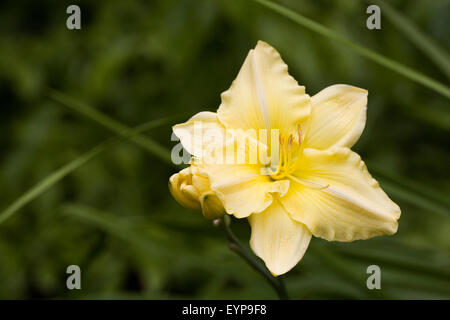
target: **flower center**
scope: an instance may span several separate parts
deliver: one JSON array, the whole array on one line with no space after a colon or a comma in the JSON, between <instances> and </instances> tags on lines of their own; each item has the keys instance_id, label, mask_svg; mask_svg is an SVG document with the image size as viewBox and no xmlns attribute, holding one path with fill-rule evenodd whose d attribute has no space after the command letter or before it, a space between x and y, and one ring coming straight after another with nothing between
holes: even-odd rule
<instances>
[{"instance_id":1,"label":"flower center","mask_svg":"<svg viewBox=\"0 0 450 320\"><path fill-rule=\"evenodd\" d=\"M294 138L292 134L287 137L280 135L279 140L279 157L274 161L270 163L270 168L268 168L270 173L270 177L275 180L283 179L289 175L294 172L297 167L298 159L301 153L302 140L302 136L300 126L298 126L298 139L294 141Z\"/></svg>"}]
</instances>

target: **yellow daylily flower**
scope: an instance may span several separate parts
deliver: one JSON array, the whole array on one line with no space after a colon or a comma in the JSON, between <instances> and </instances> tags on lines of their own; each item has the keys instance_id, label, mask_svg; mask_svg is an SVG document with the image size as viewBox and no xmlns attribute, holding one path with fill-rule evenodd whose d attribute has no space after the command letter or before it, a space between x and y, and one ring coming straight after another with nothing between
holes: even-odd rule
<instances>
[{"instance_id":1,"label":"yellow daylily flower","mask_svg":"<svg viewBox=\"0 0 450 320\"><path fill-rule=\"evenodd\" d=\"M350 149L359 138L364 128L366 119L367 90L347 85L333 85L310 97L294 78L288 74L288 68L277 51L265 42L259 41L255 49L251 49L230 89L221 95L222 102L217 112L200 112L185 123L174 126L173 130L186 150L193 155L191 169L185 169L171 178L172 193L181 204L194 209L200 209L199 200L205 189L215 196L223 206L225 212L238 218L248 218L252 230L250 244L252 249L264 262L273 275L277 276L287 272L301 260L313 235L331 241L351 241L386 234L392 234L397 231L400 208L388 197L369 173L362 159ZM273 140L248 135L249 130L276 130L279 134L278 161L250 163L205 162L205 149L220 151L225 147L212 138L205 131L224 138L229 130L240 130L250 144L254 143L260 149L275 149ZM194 181L187 172L195 167L195 174L204 178L202 192L191 191ZM198 124L202 124L202 131L195 129ZM247 161L250 148L245 148Z\"/></svg>"}]
</instances>

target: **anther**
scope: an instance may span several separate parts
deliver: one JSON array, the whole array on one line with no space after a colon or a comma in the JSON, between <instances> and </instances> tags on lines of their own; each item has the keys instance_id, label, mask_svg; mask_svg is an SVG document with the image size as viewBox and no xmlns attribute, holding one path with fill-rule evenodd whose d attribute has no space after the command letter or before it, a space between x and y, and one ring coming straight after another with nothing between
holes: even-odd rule
<instances>
[{"instance_id":1,"label":"anther","mask_svg":"<svg viewBox=\"0 0 450 320\"><path fill-rule=\"evenodd\" d=\"M293 140L293 138L292 133L289 137L288 142L288 147L291 147Z\"/></svg>"}]
</instances>

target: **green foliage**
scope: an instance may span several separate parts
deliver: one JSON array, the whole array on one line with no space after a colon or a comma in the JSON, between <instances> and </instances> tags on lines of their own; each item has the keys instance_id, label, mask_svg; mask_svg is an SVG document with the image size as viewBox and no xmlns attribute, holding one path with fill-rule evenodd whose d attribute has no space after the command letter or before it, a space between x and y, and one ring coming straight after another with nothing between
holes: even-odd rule
<instances>
[{"instance_id":1,"label":"green foliage","mask_svg":"<svg viewBox=\"0 0 450 320\"><path fill-rule=\"evenodd\" d=\"M385 18L382 6L382 29L370 31L365 26L367 4L359 0L331 1L284 0L276 2L329 29L333 34L350 40L371 53L367 56L332 37L327 38L253 1L247 0L231 1L227 0L81 1L82 30L70 31L65 27L67 2L46 0L38 3L29 1L2 1L0 13L0 92L2 111L0 145L0 219L7 218L0 225L0 298L150 298L272 299L277 295L260 275L228 249L226 237L199 214L180 207L168 193L168 177L177 170L167 159L174 142L170 141L172 120L137 136L131 128L148 121L171 118L175 114L186 113L186 118L202 110L215 110L220 102L220 93L229 87L249 49L261 38L277 48L290 68L290 73L313 94L333 83L345 83L369 89L368 121L365 132L355 149L366 160L369 170L403 210L397 235L349 243L331 243L315 238L301 263L284 277L291 297L295 299L350 298L369 299L450 298L450 164L449 142L450 114L448 99L443 95L369 58L377 53L448 88L448 15L449 1L392 1ZM72 263L82 267L82 291L70 291L65 288L66 267ZM380 265L382 272L382 291L371 291L366 288L366 268L372 264ZM247 245L250 230L246 221L233 221L233 228L243 244ZM8 212L15 200L21 205ZM49 95L49 87L59 91ZM117 134L127 136L118 142Z\"/></svg>"}]
</instances>

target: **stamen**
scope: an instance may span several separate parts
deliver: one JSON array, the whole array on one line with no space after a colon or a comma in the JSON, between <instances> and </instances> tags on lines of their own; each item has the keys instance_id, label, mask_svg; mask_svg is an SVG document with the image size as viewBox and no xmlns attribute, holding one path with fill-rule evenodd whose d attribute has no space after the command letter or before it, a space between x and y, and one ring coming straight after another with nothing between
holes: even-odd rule
<instances>
[{"instance_id":1,"label":"stamen","mask_svg":"<svg viewBox=\"0 0 450 320\"><path fill-rule=\"evenodd\" d=\"M281 179L288 176L290 173L294 172L296 168L298 163L299 155L301 151L300 145L296 143L296 139L294 135L290 134L288 137L280 135L279 138L280 145L279 150L279 164L272 163L271 166L272 172L271 177L274 179ZM301 141L301 136L299 136L299 141ZM298 127L300 133L300 127Z\"/></svg>"},{"instance_id":2,"label":"stamen","mask_svg":"<svg viewBox=\"0 0 450 320\"><path fill-rule=\"evenodd\" d=\"M298 141L299 139L299 145L303 144L302 143L302 133L301 128L299 123L298 126L298 132L299 136Z\"/></svg>"}]
</instances>

